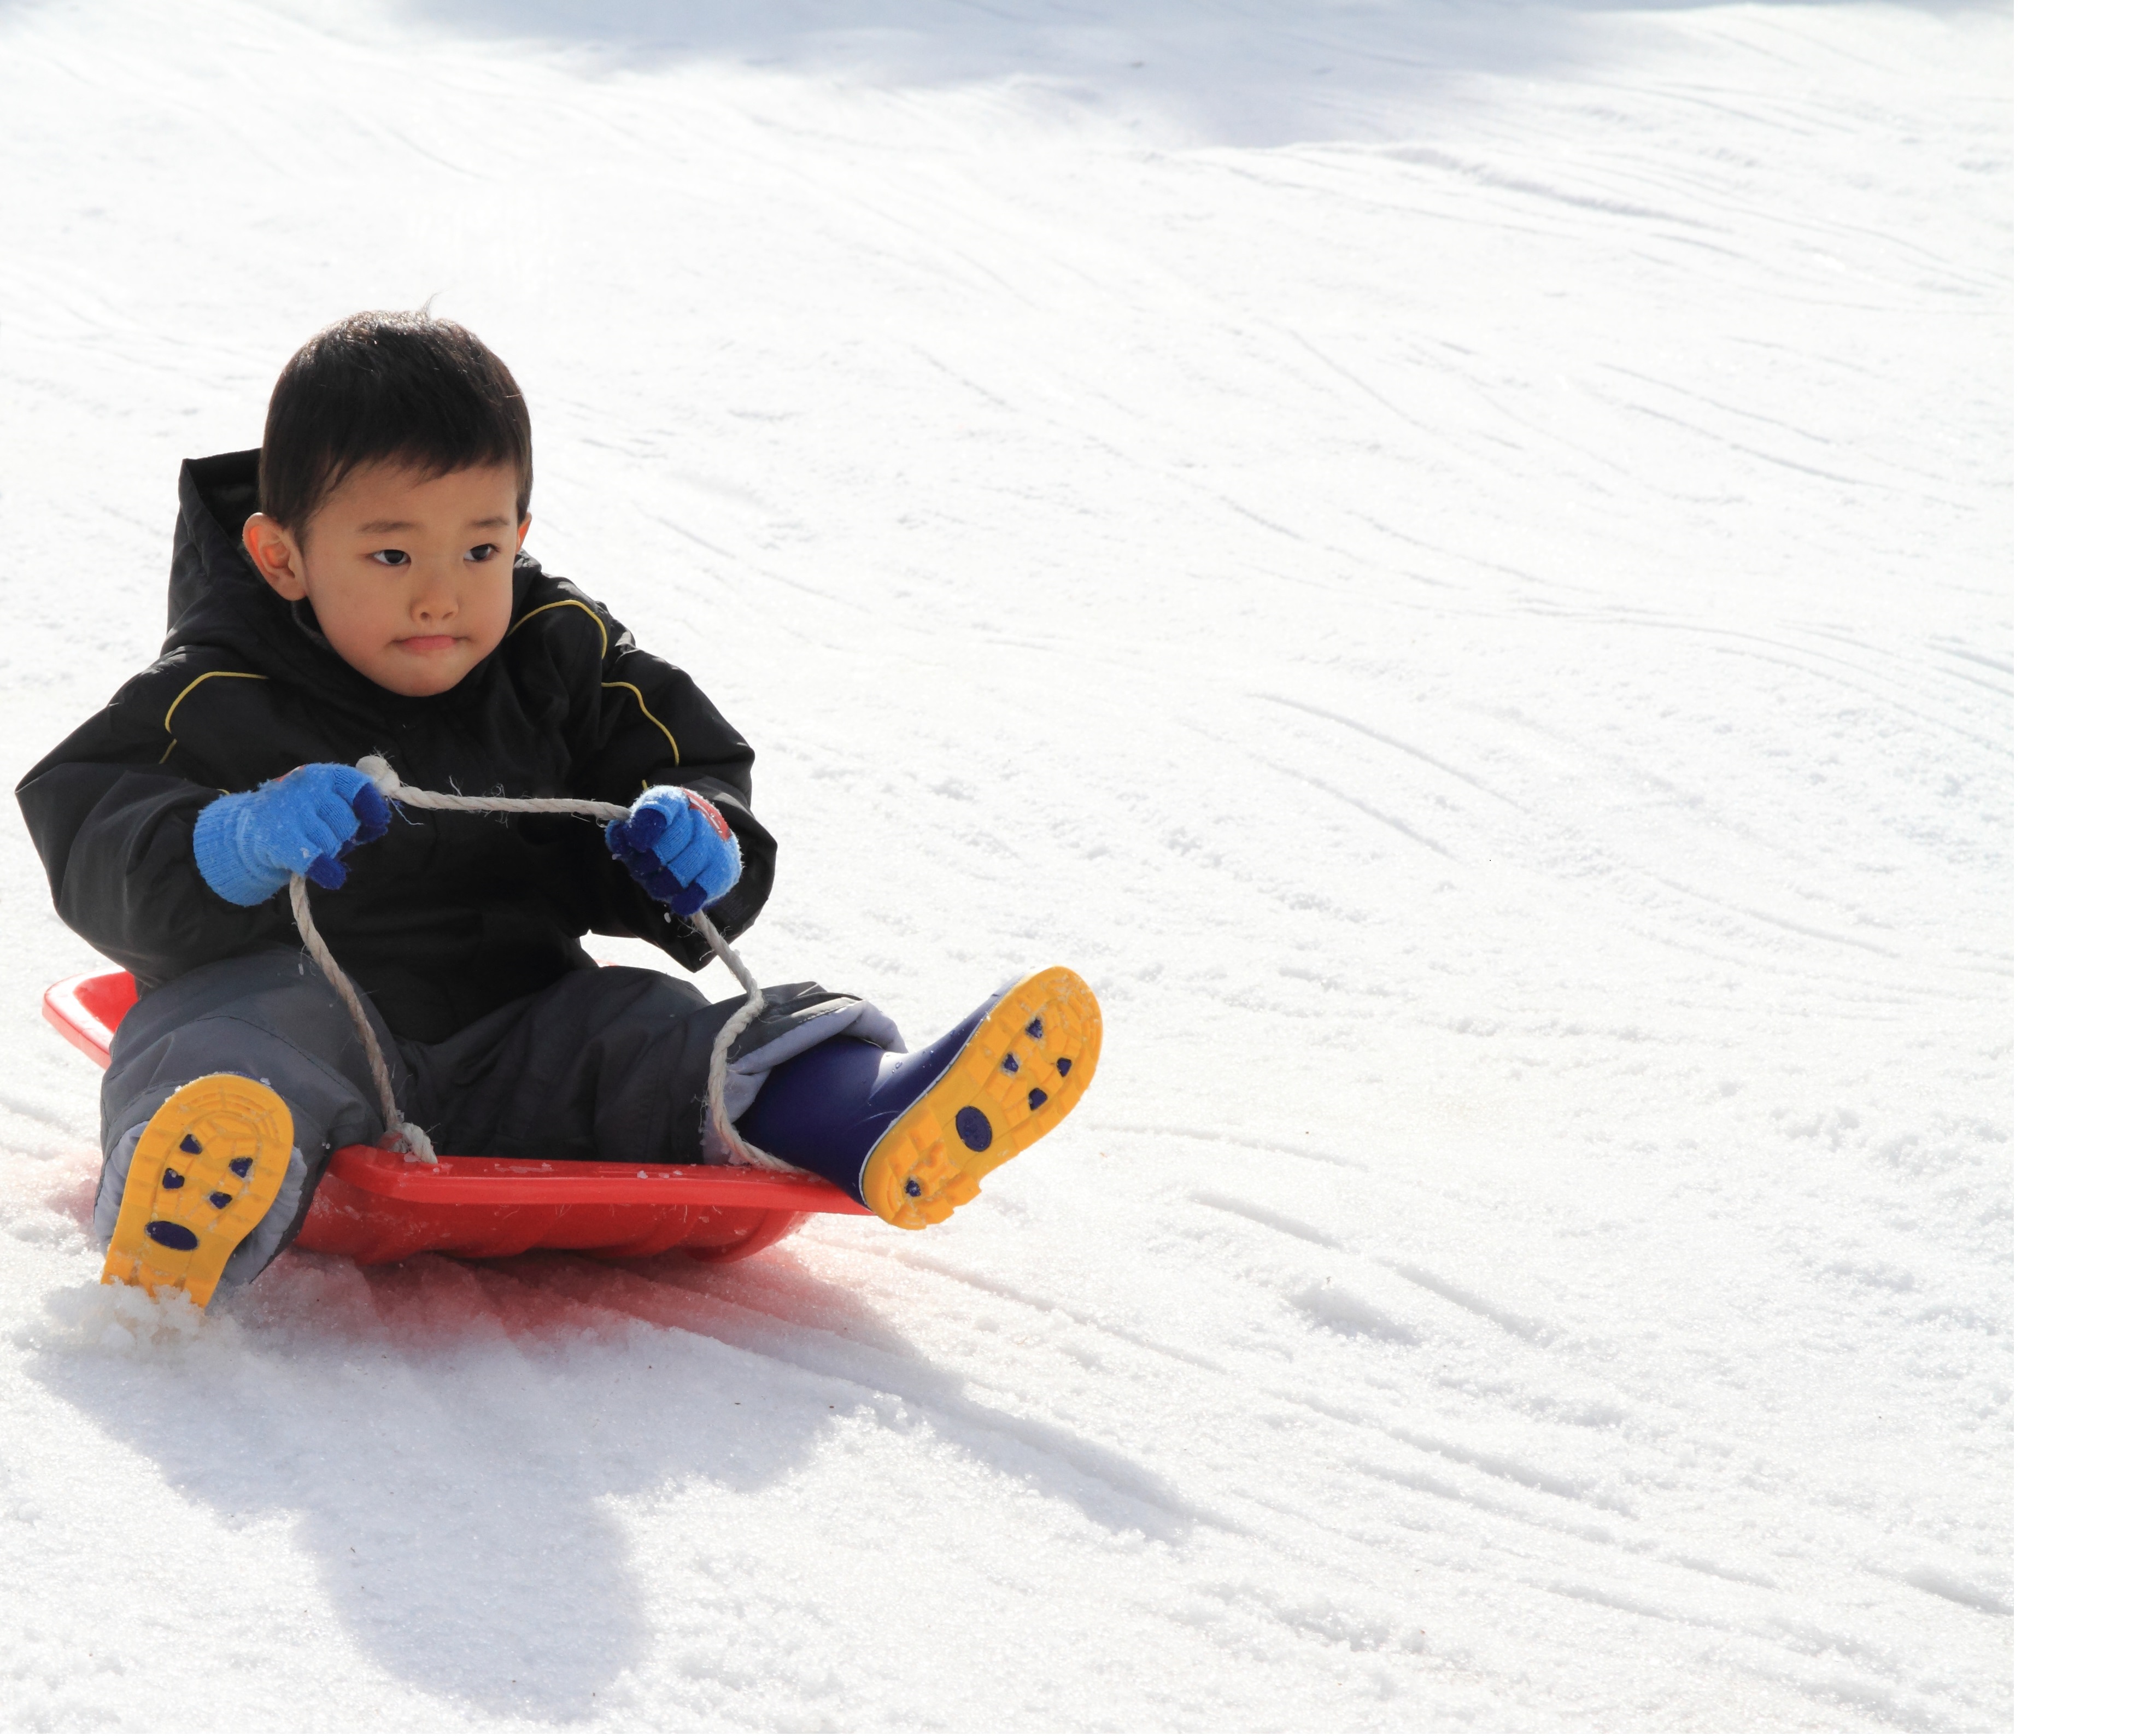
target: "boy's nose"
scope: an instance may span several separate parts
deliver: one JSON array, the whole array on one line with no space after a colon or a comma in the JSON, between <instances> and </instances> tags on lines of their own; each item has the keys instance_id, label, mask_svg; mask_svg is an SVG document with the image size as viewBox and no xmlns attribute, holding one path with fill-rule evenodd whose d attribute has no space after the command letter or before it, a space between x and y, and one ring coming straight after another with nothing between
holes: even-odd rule
<instances>
[{"instance_id":1,"label":"boy's nose","mask_svg":"<svg viewBox=\"0 0 2156 1736\"><path fill-rule=\"evenodd\" d=\"M456 612L457 604L454 588L442 576L430 576L429 580L420 588L412 603L413 615L422 621L434 621L448 618Z\"/></svg>"}]
</instances>

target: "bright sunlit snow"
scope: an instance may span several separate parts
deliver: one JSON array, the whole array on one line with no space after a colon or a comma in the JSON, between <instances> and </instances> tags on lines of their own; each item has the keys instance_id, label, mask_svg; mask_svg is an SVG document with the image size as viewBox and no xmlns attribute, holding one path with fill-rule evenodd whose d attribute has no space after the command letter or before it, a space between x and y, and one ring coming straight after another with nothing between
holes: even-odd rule
<instances>
[{"instance_id":1,"label":"bright sunlit snow","mask_svg":"<svg viewBox=\"0 0 2156 1736\"><path fill-rule=\"evenodd\" d=\"M277 367L314 328L355 308L436 303L502 352L535 406L536 552L694 673L760 749L757 804L782 840L778 894L742 950L757 971L866 993L924 1039L1023 967L1065 962L1096 984L1108 1022L1098 1082L1066 1126L931 1232L828 1218L748 1263L348 1265L300 1254L201 1321L95 1285L95 1073L39 1022L40 990L97 961L57 920L20 824L0 826L0 1723L10 1727L2002 1727L2010 1719L2009 11L1990 3L1481 4L1158 0L773 6L603 0L0 4L0 728L12 781L157 651L180 460L254 444Z\"/></svg>"}]
</instances>

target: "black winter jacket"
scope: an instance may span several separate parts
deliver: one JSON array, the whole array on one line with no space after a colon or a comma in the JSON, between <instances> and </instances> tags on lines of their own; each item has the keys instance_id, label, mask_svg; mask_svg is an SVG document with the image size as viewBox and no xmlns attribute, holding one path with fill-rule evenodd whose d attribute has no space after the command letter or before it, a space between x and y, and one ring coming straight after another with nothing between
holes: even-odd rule
<instances>
[{"instance_id":1,"label":"black winter jacket","mask_svg":"<svg viewBox=\"0 0 2156 1736\"><path fill-rule=\"evenodd\" d=\"M252 908L228 904L204 882L192 854L195 818L220 793L245 790L309 761L349 763L377 751L413 785L469 794L567 795L629 804L647 784L685 784L721 804L742 845L742 879L710 913L730 939L754 921L773 886L776 844L749 810L752 751L685 673L644 652L600 603L519 556L511 626L502 645L448 693L415 700L388 693L343 662L321 634L307 605L285 603L258 576L237 535L256 502L256 454L245 451L184 464L162 655L25 777L17 792L64 922L149 989L212 960L297 940L286 895ZM711 957L697 937L641 891L606 850L599 827L578 818L413 812L380 840L352 851L343 890L311 889L316 922L331 949L400 1036L437 1042L506 1002L592 963L578 942L587 932L645 937L693 968Z\"/></svg>"}]
</instances>

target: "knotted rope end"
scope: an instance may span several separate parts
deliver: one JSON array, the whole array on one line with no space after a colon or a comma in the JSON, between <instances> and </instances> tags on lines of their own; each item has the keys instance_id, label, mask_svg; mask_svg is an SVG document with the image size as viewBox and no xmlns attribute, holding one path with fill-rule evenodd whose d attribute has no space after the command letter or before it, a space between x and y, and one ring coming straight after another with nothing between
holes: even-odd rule
<instances>
[{"instance_id":1,"label":"knotted rope end","mask_svg":"<svg viewBox=\"0 0 2156 1736\"><path fill-rule=\"evenodd\" d=\"M397 800L403 782L383 756L371 753L355 761L355 768L367 777L386 800Z\"/></svg>"},{"instance_id":2,"label":"knotted rope end","mask_svg":"<svg viewBox=\"0 0 2156 1736\"><path fill-rule=\"evenodd\" d=\"M402 1150L407 1162L434 1166L439 1160L427 1133L415 1124L407 1122L398 1122L383 1136L383 1149Z\"/></svg>"}]
</instances>

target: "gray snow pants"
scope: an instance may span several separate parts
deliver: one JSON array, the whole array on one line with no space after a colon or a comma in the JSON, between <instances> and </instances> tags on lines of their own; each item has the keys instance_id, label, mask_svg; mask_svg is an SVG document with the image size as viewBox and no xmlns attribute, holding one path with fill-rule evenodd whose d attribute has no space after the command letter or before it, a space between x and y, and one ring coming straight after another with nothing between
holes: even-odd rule
<instances>
[{"instance_id":1,"label":"gray snow pants","mask_svg":"<svg viewBox=\"0 0 2156 1736\"><path fill-rule=\"evenodd\" d=\"M742 997L710 1004L692 984L660 973L618 967L575 970L547 989L511 1003L439 1044L397 1038L368 1008L403 1109L444 1153L682 1165L706 1160L706 1093L711 1045ZM227 1282L249 1283L295 1236L330 1154L341 1146L378 1140L384 1129L363 1049L346 1009L314 963L295 948L219 960L146 994L117 1030L100 1098L104 1164L93 1227L100 1244L112 1235L134 1147L148 1120L174 1089L208 1073L228 1072L262 1080L280 1095L292 1115L295 1154L273 1208L226 1264ZM891 1020L867 1002L805 982L766 989L767 1006L733 1046L726 1097L731 1117L748 1108L768 1071L832 1036L847 1035L893 1050L904 1048Z\"/></svg>"}]
</instances>

